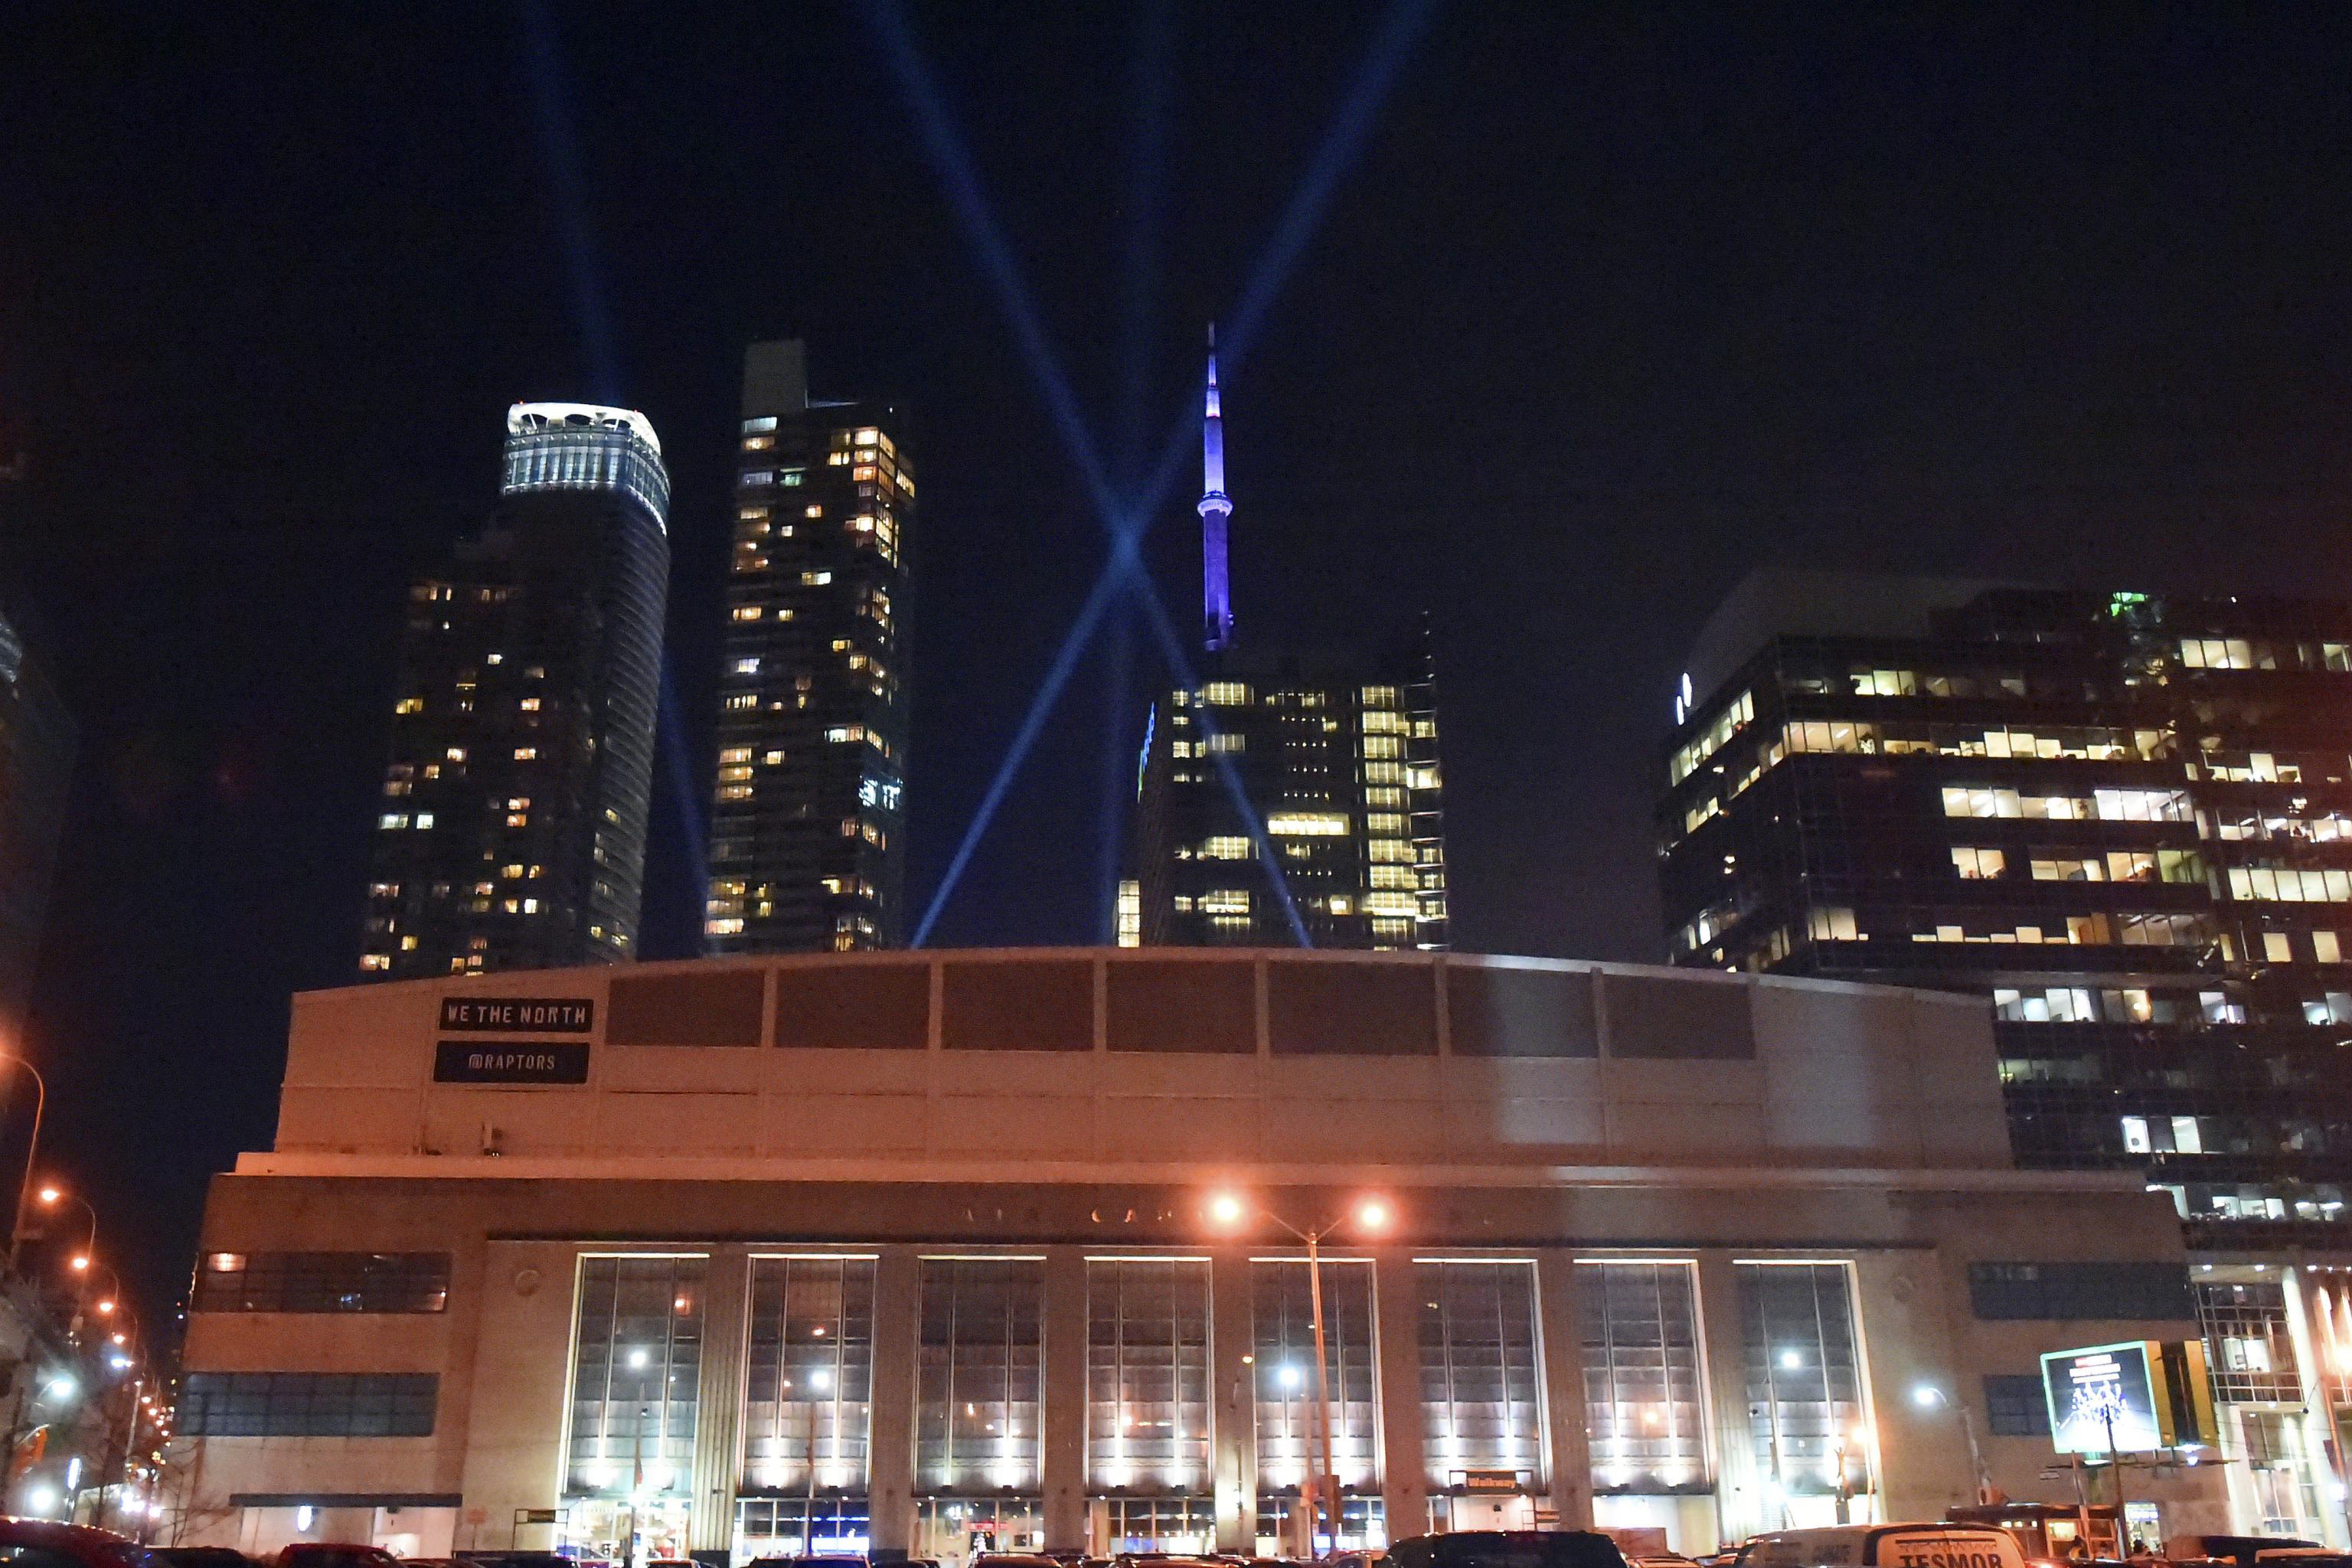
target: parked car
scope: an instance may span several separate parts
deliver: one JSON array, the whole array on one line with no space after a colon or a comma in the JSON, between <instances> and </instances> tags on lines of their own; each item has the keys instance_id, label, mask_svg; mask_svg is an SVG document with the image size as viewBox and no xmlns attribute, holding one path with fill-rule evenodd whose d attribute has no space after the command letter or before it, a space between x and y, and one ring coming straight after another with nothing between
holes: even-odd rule
<instances>
[{"instance_id":1,"label":"parked car","mask_svg":"<svg viewBox=\"0 0 2352 1568\"><path fill-rule=\"evenodd\" d=\"M254 1560L235 1549L225 1547L148 1547L149 1554L169 1568L257 1568ZM427 1568L418 1560L409 1560L404 1568Z\"/></svg>"},{"instance_id":2,"label":"parked car","mask_svg":"<svg viewBox=\"0 0 2352 1568\"><path fill-rule=\"evenodd\" d=\"M1391 1544L1386 1556L1391 1568L1625 1568L1624 1560L1615 1542L1604 1533L1577 1531L1465 1531L1435 1536L1414 1536Z\"/></svg>"},{"instance_id":3,"label":"parked car","mask_svg":"<svg viewBox=\"0 0 2352 1568\"><path fill-rule=\"evenodd\" d=\"M2252 1568L2256 1561L2280 1552L2323 1549L2318 1542L2302 1538L2231 1535L2186 1535L2168 1538L2164 1544L2164 1556L2177 1563L2217 1562L2233 1564L2235 1568Z\"/></svg>"},{"instance_id":4,"label":"parked car","mask_svg":"<svg viewBox=\"0 0 2352 1568\"><path fill-rule=\"evenodd\" d=\"M372 1544L329 1542L292 1542L282 1549L278 1557L278 1568L395 1568L400 1560L385 1549Z\"/></svg>"},{"instance_id":5,"label":"parked car","mask_svg":"<svg viewBox=\"0 0 2352 1568\"><path fill-rule=\"evenodd\" d=\"M127 1538L108 1531L42 1521L0 1518L0 1556L5 1556L13 1568L152 1568L152 1561L145 1548Z\"/></svg>"}]
</instances>

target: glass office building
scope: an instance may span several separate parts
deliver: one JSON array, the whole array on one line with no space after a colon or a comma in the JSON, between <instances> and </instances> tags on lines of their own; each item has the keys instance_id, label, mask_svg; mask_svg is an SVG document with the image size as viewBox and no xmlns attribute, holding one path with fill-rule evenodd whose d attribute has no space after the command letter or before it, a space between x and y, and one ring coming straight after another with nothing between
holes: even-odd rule
<instances>
[{"instance_id":1,"label":"glass office building","mask_svg":"<svg viewBox=\"0 0 2352 1568\"><path fill-rule=\"evenodd\" d=\"M2197 1239L2217 1246L2344 1245L2352 1240L2352 1088L2337 1067L2352 1011L2352 604L1916 586L1916 634L1853 636L1759 627L1752 647L1687 699L1668 755L1657 830L1671 951L1675 963L1969 990L1992 998L2015 1148L2029 1165L2134 1168L2173 1194ZM1877 590L1878 614L1905 595Z\"/></svg>"}]
</instances>

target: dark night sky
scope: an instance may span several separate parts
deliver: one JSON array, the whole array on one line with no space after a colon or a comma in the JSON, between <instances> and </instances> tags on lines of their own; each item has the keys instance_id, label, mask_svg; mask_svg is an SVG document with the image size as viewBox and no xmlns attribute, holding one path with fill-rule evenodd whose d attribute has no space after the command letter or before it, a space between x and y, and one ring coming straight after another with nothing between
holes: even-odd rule
<instances>
[{"instance_id":1,"label":"dark night sky","mask_svg":"<svg viewBox=\"0 0 2352 1568\"><path fill-rule=\"evenodd\" d=\"M764 6L75 7L0 19L0 447L29 453L31 477L0 495L0 587L67 688L86 735L31 1045L56 1084L56 1145L159 1297L181 1284L203 1173L269 1140L289 992L350 979L402 580L488 505L506 404L604 394L649 414L675 479L671 659L685 778L705 783L737 363L753 335L806 335L819 394L894 395L917 406L922 506L910 802L914 891L926 899L1102 554L1098 525L860 10L816 3ZM1442 658L1456 937L1464 948L1624 959L1659 956L1646 811L1680 655L1714 600L1761 561L2143 584L2341 588L2352 456L2352 141L2346 14L2320 7L1593 7L1480 3L1435 14L1226 396L1242 635L1328 636L1431 611ZM1373 6L1169 6L1158 73L1137 10L1057 5L924 8L913 19L1053 341L1106 445L1140 426L1155 447L1189 396L1202 321L1232 310L1373 34ZM1084 668L940 929L950 942L1085 941L1094 934L1111 667ZM646 951L690 952L699 894L674 792L658 795ZM1189 495L1164 506L1152 555L1181 624L1192 618ZM1139 104L1167 103L1158 177L1138 185Z\"/></svg>"}]
</instances>

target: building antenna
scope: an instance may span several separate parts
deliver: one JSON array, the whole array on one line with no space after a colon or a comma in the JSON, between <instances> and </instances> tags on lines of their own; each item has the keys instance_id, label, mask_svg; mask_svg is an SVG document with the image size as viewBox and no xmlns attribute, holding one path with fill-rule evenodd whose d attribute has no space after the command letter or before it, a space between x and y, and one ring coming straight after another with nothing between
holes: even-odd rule
<instances>
[{"instance_id":1,"label":"building antenna","mask_svg":"<svg viewBox=\"0 0 2352 1568\"><path fill-rule=\"evenodd\" d=\"M1212 654L1223 652L1233 645L1233 616L1229 571L1227 522L1233 509L1224 489L1223 451L1213 321L1208 329L1208 350L1202 435L1203 453L1203 491L1197 507L1202 524L1204 647Z\"/></svg>"}]
</instances>

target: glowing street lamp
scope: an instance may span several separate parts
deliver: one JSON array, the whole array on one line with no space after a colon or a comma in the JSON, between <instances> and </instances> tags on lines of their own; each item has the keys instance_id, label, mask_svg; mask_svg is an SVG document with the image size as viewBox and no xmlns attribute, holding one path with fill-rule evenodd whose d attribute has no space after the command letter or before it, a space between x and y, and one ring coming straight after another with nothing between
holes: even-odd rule
<instances>
[{"instance_id":1,"label":"glowing street lamp","mask_svg":"<svg viewBox=\"0 0 2352 1568\"><path fill-rule=\"evenodd\" d=\"M1236 1229L1253 1215L1265 1219L1303 1242L1307 1250L1319 1444L1319 1475L1310 1480L1315 1503L1323 1514L1332 1551L1339 1550L1341 1522L1339 1489L1333 1454L1332 1421L1319 1261L1319 1245L1323 1238L1348 1225L1373 1236L1388 1230L1394 1217L1389 1202L1374 1195L1357 1199L1349 1213L1313 1229L1303 1228L1237 1192L1225 1191L1212 1194L1205 1208L1210 1219L1223 1228ZM1288 1387L1297 1369L1286 1366L1280 1373Z\"/></svg>"},{"instance_id":2,"label":"glowing street lamp","mask_svg":"<svg viewBox=\"0 0 2352 1568\"><path fill-rule=\"evenodd\" d=\"M1976 1480L1979 1504L1988 1504L1993 1500L1993 1489L1975 1430L1971 1415L1967 1406L1954 1400L1939 1386L1924 1383L1913 1388L1912 1396L1915 1404L1923 1409L1945 1408L1956 1412L1961 1423Z\"/></svg>"},{"instance_id":3,"label":"glowing street lamp","mask_svg":"<svg viewBox=\"0 0 2352 1568\"><path fill-rule=\"evenodd\" d=\"M98 1217L94 1208L88 1201L55 1181L42 1183L36 1195L41 1206L53 1209L62 1203L70 1203L80 1207L89 1218L89 1233L80 1252L72 1261L72 1267L78 1271L87 1270L90 1255L94 1254L99 1229Z\"/></svg>"},{"instance_id":4,"label":"glowing street lamp","mask_svg":"<svg viewBox=\"0 0 2352 1568\"><path fill-rule=\"evenodd\" d=\"M14 1273L26 1227L26 1214L38 1152L38 1142L46 1104L46 1083L39 1071L21 1057L0 1052L0 1067L12 1066L23 1068L35 1080L37 1094L35 1108L13 1219L7 1252L7 1269Z\"/></svg>"}]
</instances>

